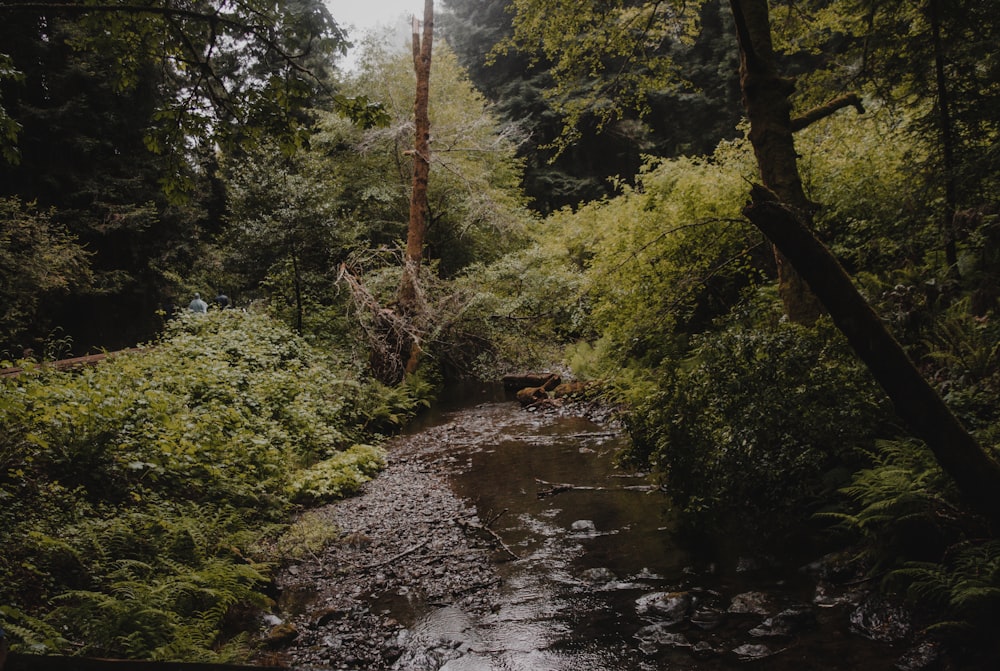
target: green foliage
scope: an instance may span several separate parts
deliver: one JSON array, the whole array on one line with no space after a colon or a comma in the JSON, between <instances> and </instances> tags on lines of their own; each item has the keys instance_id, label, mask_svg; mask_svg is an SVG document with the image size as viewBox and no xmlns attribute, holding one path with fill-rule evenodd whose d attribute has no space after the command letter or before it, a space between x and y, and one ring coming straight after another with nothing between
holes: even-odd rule
<instances>
[{"instance_id":1,"label":"green foliage","mask_svg":"<svg viewBox=\"0 0 1000 671\"><path fill-rule=\"evenodd\" d=\"M383 306L395 300L400 259L395 252L406 234L411 186L412 106L415 84L411 54L389 50L383 42L371 37L362 54L359 72L343 85L344 94L376 104L390 122L362 129L337 113L320 112L307 149L291 157L265 144L250 154L234 154L224 163L231 205L227 231L219 250L224 269L243 294L267 296L271 311L306 334L344 346L362 341L371 306L363 306L357 319L351 312L353 296L346 282L336 282L346 271L359 278L368 292ZM441 277L452 277L474 261L489 261L521 244L529 218L518 190L521 162L515 157L516 139L494 119L486 102L472 87L443 42L435 50L431 110L434 139L429 195L430 213L426 250L431 272ZM428 298L448 302L447 293L427 286ZM449 313L430 321L448 322Z\"/></svg>"},{"instance_id":2,"label":"green foliage","mask_svg":"<svg viewBox=\"0 0 1000 671\"><path fill-rule=\"evenodd\" d=\"M367 445L357 445L328 459L319 462L299 472L289 487L292 500L307 503L318 503L340 498L355 493L362 484L367 481L385 465L383 453L377 448Z\"/></svg>"},{"instance_id":3,"label":"green foliage","mask_svg":"<svg viewBox=\"0 0 1000 671\"><path fill-rule=\"evenodd\" d=\"M17 199L1 198L0 203L0 306L0 352L13 352L17 345L25 346L29 343L19 340L27 332L43 330L37 323L45 321L43 312L47 299L78 290L88 285L92 277L89 265L89 255L65 228L52 220L49 214L23 204Z\"/></svg>"},{"instance_id":4,"label":"green foliage","mask_svg":"<svg viewBox=\"0 0 1000 671\"><path fill-rule=\"evenodd\" d=\"M964 509L953 486L924 445L916 440L879 441L876 452L871 452L872 466L855 473L852 483L841 490L855 506L851 512L825 515L864 537L872 573L885 571L884 588L905 594L929 622L928 631L964 640L974 649L989 650L993 646L995 612L1000 602L1000 543L986 535L979 521Z\"/></svg>"},{"instance_id":5,"label":"green foliage","mask_svg":"<svg viewBox=\"0 0 1000 671\"><path fill-rule=\"evenodd\" d=\"M0 104L0 153L5 161L11 164L16 164L19 159L19 153L16 144L21 126L16 120L12 118L4 107ZM12 60L8 54L0 53L0 86L8 81L15 82L23 81L24 74L16 69Z\"/></svg>"},{"instance_id":6,"label":"green foliage","mask_svg":"<svg viewBox=\"0 0 1000 671\"><path fill-rule=\"evenodd\" d=\"M869 552L878 565L891 565L902 557L917 556L928 558L939 556L946 535L948 522L957 518L957 512L953 503L954 490L926 447L917 441L897 440L880 440L867 456L872 466L856 471L850 484L840 490L854 502L854 510L844 513L830 513L825 516L863 534L870 543Z\"/></svg>"},{"instance_id":7,"label":"green foliage","mask_svg":"<svg viewBox=\"0 0 1000 671\"><path fill-rule=\"evenodd\" d=\"M476 90L445 41L437 41L434 48L429 112L433 136L428 194L430 215L427 234L428 257L438 261L438 273L449 278L471 263L489 261L514 248L523 240L528 216L519 186L524 162L515 155L520 137L515 126L501 123L483 95ZM403 238L408 216L412 162L412 109L416 83L411 53L390 49L374 35L365 42L357 73L345 85L345 90L381 102L392 121L388 126L363 133L347 128L335 119L326 118L314 144L318 151L343 153L344 142L356 147L362 156L350 155L347 161L335 161L319 173L328 180L332 176L344 195L346 218L367 224L374 234L379 231L378 224L395 223L390 242Z\"/></svg>"},{"instance_id":8,"label":"green foliage","mask_svg":"<svg viewBox=\"0 0 1000 671\"><path fill-rule=\"evenodd\" d=\"M514 34L496 46L493 53L502 54L509 49L523 49L550 64L553 86L549 94L566 120L561 144L566 146L579 136L578 126L586 119L594 119L600 127L622 118L629 109L648 110L648 94L653 91L663 91L678 81L678 70L664 45L693 40L699 3L669 2L634 2L615 0L584 7L572 2L538 2L534 0L512 0Z\"/></svg>"},{"instance_id":9,"label":"green foliage","mask_svg":"<svg viewBox=\"0 0 1000 671\"><path fill-rule=\"evenodd\" d=\"M726 1L688 2L679 13L677 3L590 3L537 3L500 0L450 0L440 18L445 37L480 90L494 103L499 116L522 127L527 138L520 152L526 162L524 188L536 210L546 213L614 194L616 177L631 182L647 155L666 157L710 152L721 139L734 137L741 110L735 79L737 54ZM563 59L551 55L557 44L571 51ZM684 27L698 24L698 34L689 40Z\"/></svg>"},{"instance_id":10,"label":"green foliage","mask_svg":"<svg viewBox=\"0 0 1000 671\"><path fill-rule=\"evenodd\" d=\"M616 344L619 360L635 360L653 366L676 351L673 334L688 333L703 328L738 300L742 289L759 281L768 258L761 237L740 218L740 208L745 201L750 162L748 147L744 142L722 143L711 159L687 158L649 162L634 189L626 188L619 198L582 207L577 214L559 213L554 219L568 218L567 226L573 245L579 245L593 303L593 320L597 330Z\"/></svg>"},{"instance_id":11,"label":"green foliage","mask_svg":"<svg viewBox=\"0 0 1000 671\"><path fill-rule=\"evenodd\" d=\"M953 633L982 645L991 645L994 632L994 618L1000 603L1000 541L967 541L950 547L943 562L908 562L904 568L893 571L890 577L890 584L904 586L907 597L920 604L932 608L938 619L927 630L940 633Z\"/></svg>"},{"instance_id":12,"label":"green foliage","mask_svg":"<svg viewBox=\"0 0 1000 671\"><path fill-rule=\"evenodd\" d=\"M982 441L988 444L1000 437L1000 409L995 401L1000 390L1000 326L995 319L981 317L970 313L970 299L964 299L951 304L937 320L928 328L923 345L926 352L926 364L939 391L952 408L971 429L980 433Z\"/></svg>"},{"instance_id":13,"label":"green foliage","mask_svg":"<svg viewBox=\"0 0 1000 671\"><path fill-rule=\"evenodd\" d=\"M293 522L275 542L278 555L283 558L299 559L309 554L314 556L333 541L339 537L341 531L326 514L319 510L307 510Z\"/></svg>"},{"instance_id":14,"label":"green foliage","mask_svg":"<svg viewBox=\"0 0 1000 671\"><path fill-rule=\"evenodd\" d=\"M815 218L817 231L846 267L852 270L865 269L878 272L908 264L923 265L938 248L939 227L935 215L934 193L930 193L921 179L916 179L929 160L929 148L915 136L911 121L874 105L863 117L844 112L815 124L796 135L796 146L802 156L799 165L809 198L824 205Z\"/></svg>"},{"instance_id":15,"label":"green foliage","mask_svg":"<svg viewBox=\"0 0 1000 671\"><path fill-rule=\"evenodd\" d=\"M507 255L495 263L472 267L455 281L461 300L461 313L452 321L444 338L454 349L450 358L463 369L492 380L505 372L549 366L561 356L560 351L564 344L593 335L588 325L589 304L585 291L585 279L563 246L559 227L546 224L538 230L538 242L522 251Z\"/></svg>"},{"instance_id":16,"label":"green foliage","mask_svg":"<svg viewBox=\"0 0 1000 671\"><path fill-rule=\"evenodd\" d=\"M141 352L119 355L96 366L64 374L36 365L18 377L5 379L0 390L0 418L6 430L0 440L0 600L5 603L4 626L23 650L224 662L241 656L247 642L222 635L232 609L267 605L263 590L270 568L266 554L255 555L289 514L294 498L313 501L348 494L382 465L379 449L359 444L399 425L415 402L413 392L392 394L359 378L332 353L323 355L279 324L259 315L230 310L184 315L170 323L165 338ZM392 407L395 426L374 409Z\"/></svg>"},{"instance_id":17,"label":"green foliage","mask_svg":"<svg viewBox=\"0 0 1000 671\"><path fill-rule=\"evenodd\" d=\"M690 357L663 368L656 392L638 402L628 423L633 440L631 459L651 464L664 475L670 496L697 521L735 520L767 529L801 521L810 509L815 509L857 461L857 449L866 447L884 426L886 410L873 383L829 322L822 321L813 329L782 322L768 324L759 317L743 323L731 319L724 328L693 337Z\"/></svg>"}]
</instances>

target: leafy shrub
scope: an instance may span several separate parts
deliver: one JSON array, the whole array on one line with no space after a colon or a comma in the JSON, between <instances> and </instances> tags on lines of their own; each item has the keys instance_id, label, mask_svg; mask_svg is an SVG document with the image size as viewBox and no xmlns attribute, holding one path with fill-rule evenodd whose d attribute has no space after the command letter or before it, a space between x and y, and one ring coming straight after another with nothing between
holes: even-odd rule
<instances>
[{"instance_id":1,"label":"leafy shrub","mask_svg":"<svg viewBox=\"0 0 1000 671\"><path fill-rule=\"evenodd\" d=\"M119 355L93 367L65 373L37 366L0 386L0 420L7 429L0 438L0 599L9 606L2 616L16 643L34 650L225 662L240 654L241 642L220 640L225 615L236 605L265 605L261 587L268 579L267 557L250 558L255 547L290 515L291 496L315 501L349 493L382 466L377 448L356 446L400 425L418 402L414 391L391 391L360 379L332 353L320 354L286 328L260 315L220 310L206 315L185 315L172 322L164 339L142 352Z\"/></svg>"},{"instance_id":2,"label":"leafy shrub","mask_svg":"<svg viewBox=\"0 0 1000 671\"><path fill-rule=\"evenodd\" d=\"M52 326L45 323L45 313L52 310L53 299L90 286L92 278L88 253L66 229L52 220L49 213L38 211L34 205L25 205L16 199L0 198L0 307L0 360L12 358L11 352L19 356L22 348L32 343L24 342L23 338L30 332L46 331Z\"/></svg>"},{"instance_id":3,"label":"leafy shrub","mask_svg":"<svg viewBox=\"0 0 1000 671\"><path fill-rule=\"evenodd\" d=\"M883 426L887 412L871 379L846 350L846 345L826 320L811 328L780 322L768 328L758 321L750 324L734 322L719 331L695 336L690 358L666 367L655 391L635 406L628 423L634 441L630 458L650 464L664 475L670 496L695 520L719 522L730 514L752 524L779 525L803 520L822 492L828 492L850 473L842 468L857 461L857 449L870 445Z\"/></svg>"},{"instance_id":4,"label":"leafy shrub","mask_svg":"<svg viewBox=\"0 0 1000 671\"><path fill-rule=\"evenodd\" d=\"M355 493L358 488L385 466L384 455L378 448L367 445L356 445L343 452L299 472L289 487L291 498L296 501L316 503L338 498Z\"/></svg>"},{"instance_id":5,"label":"leafy shrub","mask_svg":"<svg viewBox=\"0 0 1000 671\"><path fill-rule=\"evenodd\" d=\"M750 155L747 142L722 142L713 157L650 161L638 178L639 184L611 201L588 205L575 214L561 213L554 219L567 219L565 239L589 251L581 259L586 272L588 296L593 306L592 324L600 335L611 340L618 362L634 361L646 367L656 367L665 358L674 356L686 347L686 335L710 327L713 320L728 312L748 286L755 286L774 263L760 235L739 214L747 196Z\"/></svg>"}]
</instances>

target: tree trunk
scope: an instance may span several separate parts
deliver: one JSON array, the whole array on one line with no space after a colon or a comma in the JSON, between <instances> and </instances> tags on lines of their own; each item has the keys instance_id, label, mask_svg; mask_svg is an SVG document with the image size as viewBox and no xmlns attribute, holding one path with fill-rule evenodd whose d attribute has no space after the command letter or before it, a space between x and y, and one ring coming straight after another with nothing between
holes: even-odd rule
<instances>
[{"instance_id":1,"label":"tree trunk","mask_svg":"<svg viewBox=\"0 0 1000 671\"><path fill-rule=\"evenodd\" d=\"M945 69L945 55L941 32L941 12L939 0L930 0L927 9L931 26L934 55L935 81L939 130L941 142L943 169L945 178L945 205L941 227L943 233L946 258L951 273L957 278L959 275L957 249L955 237L955 216L957 209L957 190L953 124L952 125L950 97Z\"/></svg>"},{"instance_id":2,"label":"tree trunk","mask_svg":"<svg viewBox=\"0 0 1000 671\"><path fill-rule=\"evenodd\" d=\"M775 62L770 28L768 4L766 0L731 0L740 50L740 79L744 105L751 124L749 136L757 158L763 184L787 203L807 213L814 207L806 198L798 170L792 130L790 94L795 90L793 80L779 76ZM821 313L821 307L806 283L781 251L776 246L775 255L778 272L779 293L789 320L798 323L812 323Z\"/></svg>"},{"instance_id":3,"label":"tree trunk","mask_svg":"<svg viewBox=\"0 0 1000 671\"><path fill-rule=\"evenodd\" d=\"M412 45L414 68L416 76L416 91L414 107L415 137L413 156L413 175L403 274L398 293L398 303L404 316L412 316L420 310L419 302L418 283L427 223L427 196L430 162L429 82L433 39L433 0L425 0L422 37L420 31L420 23L414 16L413 23Z\"/></svg>"},{"instance_id":4,"label":"tree trunk","mask_svg":"<svg viewBox=\"0 0 1000 671\"><path fill-rule=\"evenodd\" d=\"M981 513L1000 521L1000 467L967 431L921 374L855 287L832 253L811 233L811 205L803 194L793 142L788 97L792 91L792 82L778 77L774 66L767 0L731 0L741 51L741 84L747 113L751 123L750 137L765 187L754 187L752 203L744 210L748 218L771 240L784 260L793 265L891 399L899 416L925 441L944 470L953 478L964 498Z\"/></svg>"},{"instance_id":5,"label":"tree trunk","mask_svg":"<svg viewBox=\"0 0 1000 671\"><path fill-rule=\"evenodd\" d=\"M421 23L414 16L412 26L412 49L416 83L414 110L415 138L413 152L413 173L406 247L401 278L397 293L396 310L380 314L381 330L386 340L386 346L378 355L373 369L380 372L380 379L387 384L395 384L416 370L422 353L421 334L427 320L426 307L423 302L419 279L427 224L430 157L429 83L433 40L433 0L425 0L421 35Z\"/></svg>"}]
</instances>

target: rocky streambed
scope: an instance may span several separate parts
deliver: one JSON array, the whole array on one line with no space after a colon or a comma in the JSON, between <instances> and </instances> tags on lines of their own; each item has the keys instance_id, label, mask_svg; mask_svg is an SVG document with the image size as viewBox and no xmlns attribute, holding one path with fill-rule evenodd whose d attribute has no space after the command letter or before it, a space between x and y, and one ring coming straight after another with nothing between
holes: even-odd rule
<instances>
[{"instance_id":1,"label":"rocky streambed","mask_svg":"<svg viewBox=\"0 0 1000 671\"><path fill-rule=\"evenodd\" d=\"M765 558L708 556L683 544L664 496L640 475L615 471L612 460L623 439L615 428L556 406L532 414L511 401L489 398L440 415L389 445L388 468L356 496L325 508L320 514L339 530L339 539L321 552L284 568L279 578L280 604L263 626L268 648L261 661L306 670L360 669L445 670L727 669L758 663L769 669L922 669L934 664L934 648L910 648L907 614L871 596L862 586L836 587L826 564L784 568Z\"/></svg>"}]
</instances>

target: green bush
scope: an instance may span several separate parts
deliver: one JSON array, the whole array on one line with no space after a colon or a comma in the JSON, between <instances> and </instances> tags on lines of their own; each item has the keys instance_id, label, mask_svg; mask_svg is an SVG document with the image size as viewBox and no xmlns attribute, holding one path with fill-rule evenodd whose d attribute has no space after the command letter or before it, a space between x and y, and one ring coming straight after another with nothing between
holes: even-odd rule
<instances>
[{"instance_id":1,"label":"green bush","mask_svg":"<svg viewBox=\"0 0 1000 671\"><path fill-rule=\"evenodd\" d=\"M670 496L697 522L718 522L731 517L763 527L799 523L851 472L843 468L857 462L858 449L871 445L889 415L871 378L849 353L841 337L825 319L812 329L779 321L769 327L757 320L745 324L734 320L719 331L695 336L690 358L665 367L657 389L635 406L628 421L633 440L631 459L648 464L663 474Z\"/></svg>"},{"instance_id":2,"label":"green bush","mask_svg":"<svg viewBox=\"0 0 1000 671\"><path fill-rule=\"evenodd\" d=\"M289 487L291 498L296 501L316 503L338 498L355 493L357 489L385 466L384 455L378 448L367 445L356 445L346 451L300 471Z\"/></svg>"},{"instance_id":3,"label":"green bush","mask_svg":"<svg viewBox=\"0 0 1000 671\"><path fill-rule=\"evenodd\" d=\"M225 615L236 605L262 606L271 557L253 555L262 535L273 534L290 517L292 499L324 500L351 492L382 465L377 448L351 446L378 440L377 431L388 432L405 421L419 400L412 390L390 390L361 379L331 353L320 354L283 326L263 316L233 310L182 316L170 324L164 339L140 352L119 355L93 367L62 373L38 365L0 384L0 496L0 594L3 624L18 645L37 651L222 662L240 656L240 641L220 640Z\"/></svg>"}]
</instances>

